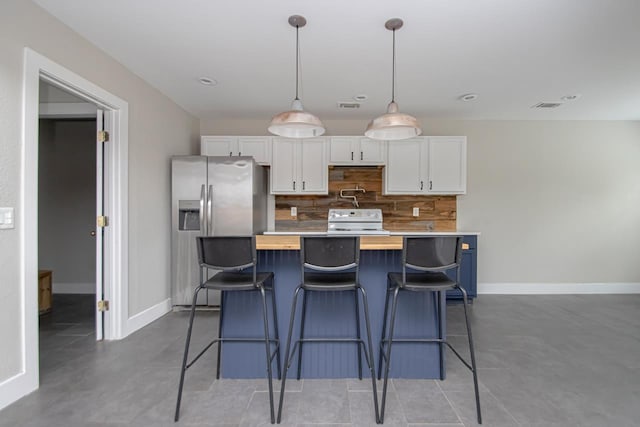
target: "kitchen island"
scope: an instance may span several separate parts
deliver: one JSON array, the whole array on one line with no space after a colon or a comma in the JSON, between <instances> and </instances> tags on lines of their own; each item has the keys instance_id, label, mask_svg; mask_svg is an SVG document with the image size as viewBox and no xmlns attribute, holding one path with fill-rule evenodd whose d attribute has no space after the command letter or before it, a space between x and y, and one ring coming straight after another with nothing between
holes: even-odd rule
<instances>
[{"instance_id":1,"label":"kitchen island","mask_svg":"<svg viewBox=\"0 0 640 427\"><path fill-rule=\"evenodd\" d=\"M299 234L326 234L321 232L305 233L267 233L256 237L259 270L275 272L275 291L278 314L278 322L283 356L293 294L300 281ZM360 282L367 292L370 313L376 370L383 315L387 272L401 270L402 233L386 236L361 236ZM305 337L322 336L355 336L354 301L352 296L344 292L331 293L310 293L305 330ZM357 348L356 344L314 343L304 345L302 372L302 378L357 378ZM436 345L422 345L419 350L413 345L398 345L394 350L391 366L391 376L406 378L435 378L444 379L445 371ZM230 293L225 296L225 314L223 335L234 336L261 336L261 313L258 295L242 293L236 294ZM404 306L399 310L396 325L396 336L436 335L434 301L428 294L411 294L411 298L401 298L398 303ZM264 378L264 349L261 345L242 343L223 345L222 356L222 378ZM465 236L462 282L473 280L475 286L475 252L478 233L433 232L428 235L447 235L461 234ZM297 357L293 359L292 372L296 372ZM294 331L294 337L299 333L299 320ZM367 371L365 366L362 373L366 377ZM298 317L300 310L300 301L298 307ZM428 233L410 233L414 235Z\"/></svg>"}]
</instances>

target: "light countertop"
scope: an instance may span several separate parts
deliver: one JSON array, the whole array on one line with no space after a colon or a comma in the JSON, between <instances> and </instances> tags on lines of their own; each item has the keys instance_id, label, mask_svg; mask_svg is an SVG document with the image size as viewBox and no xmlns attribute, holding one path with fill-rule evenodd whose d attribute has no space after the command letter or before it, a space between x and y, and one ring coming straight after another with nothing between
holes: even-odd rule
<instances>
[{"instance_id":1,"label":"light countertop","mask_svg":"<svg viewBox=\"0 0 640 427\"><path fill-rule=\"evenodd\" d=\"M364 235L360 236L360 250L398 250L402 249L402 237L405 235L431 235L435 236L442 235L479 235L479 232L467 232L460 231L456 232L393 232L388 235ZM258 250L300 250L299 237L302 235L326 235L326 232L314 231L292 232L266 232L262 235L256 235L256 246ZM463 244L463 249L468 249L468 245Z\"/></svg>"}]
</instances>

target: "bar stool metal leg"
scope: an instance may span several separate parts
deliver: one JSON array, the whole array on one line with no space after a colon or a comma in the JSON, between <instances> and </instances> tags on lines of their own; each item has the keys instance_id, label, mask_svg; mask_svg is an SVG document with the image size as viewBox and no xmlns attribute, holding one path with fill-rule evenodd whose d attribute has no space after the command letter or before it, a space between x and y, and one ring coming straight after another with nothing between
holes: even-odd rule
<instances>
[{"instance_id":1,"label":"bar stool metal leg","mask_svg":"<svg viewBox=\"0 0 640 427\"><path fill-rule=\"evenodd\" d=\"M372 339L367 297L364 288L360 287L358 288L361 292L363 301L363 309L365 317L365 324L367 336L367 348L365 349L365 356L370 372L372 383L372 389L374 404L375 419L377 424L381 424L382 422L379 413L375 368L374 369L375 364L373 356L374 352ZM357 291L356 293L356 300L357 298ZM357 313L359 316L359 311Z\"/></svg>"},{"instance_id":2,"label":"bar stool metal leg","mask_svg":"<svg viewBox=\"0 0 640 427\"><path fill-rule=\"evenodd\" d=\"M440 379L444 379L445 375L445 345L446 337L444 334L444 323L442 306L443 306L442 300L443 296L443 292L432 292L434 300L434 304L436 316L437 327L438 336L437 334L438 342L439 353L440 363Z\"/></svg>"},{"instance_id":3,"label":"bar stool metal leg","mask_svg":"<svg viewBox=\"0 0 640 427\"><path fill-rule=\"evenodd\" d=\"M265 291L263 287L260 287L260 292L262 299L264 330L265 337L266 359L267 367L268 385L270 408L271 423L274 424L275 422L274 401L273 396L272 371L272 363L271 352L270 337L268 317L268 312Z\"/></svg>"},{"instance_id":4,"label":"bar stool metal leg","mask_svg":"<svg viewBox=\"0 0 640 427\"><path fill-rule=\"evenodd\" d=\"M398 297L399 291L399 287L396 287L393 291L393 295L392 308L389 329L389 333L387 341L387 346L385 360L385 372L383 386L382 398L380 407L380 411L379 422L382 423L384 422L384 416L386 401L386 396L390 366L391 347L392 347L394 329L395 319L397 308Z\"/></svg>"},{"instance_id":5,"label":"bar stool metal leg","mask_svg":"<svg viewBox=\"0 0 640 427\"><path fill-rule=\"evenodd\" d=\"M388 313L389 297L392 290L388 284L385 298L385 302L383 318L382 337L380 343L379 355L378 374L378 379L380 380L382 376L383 363L384 355L385 355L384 350L384 345L386 338L387 319Z\"/></svg>"},{"instance_id":6,"label":"bar stool metal leg","mask_svg":"<svg viewBox=\"0 0 640 427\"><path fill-rule=\"evenodd\" d=\"M354 289L355 311L356 331L358 342L358 349L357 347L358 355L358 366L359 380L362 380L362 352L367 350L364 347L364 343L361 338L360 318L359 311L358 293L357 288L355 291Z\"/></svg>"},{"instance_id":7,"label":"bar stool metal leg","mask_svg":"<svg viewBox=\"0 0 640 427\"><path fill-rule=\"evenodd\" d=\"M222 337L223 312L226 293L224 291L220 291L220 304L219 315L218 328L218 332L217 339L221 340ZM222 340L218 344L217 351L217 358L216 377L217 381L220 377L221 355Z\"/></svg>"},{"instance_id":8,"label":"bar stool metal leg","mask_svg":"<svg viewBox=\"0 0 640 427\"><path fill-rule=\"evenodd\" d=\"M198 287L194 293L187 335L181 370L181 374L175 412L174 420L176 423L179 419L179 415L183 388L185 375L187 368L188 355L193 325L198 294L202 288Z\"/></svg>"},{"instance_id":9,"label":"bar stool metal leg","mask_svg":"<svg viewBox=\"0 0 640 427\"><path fill-rule=\"evenodd\" d=\"M306 317L306 313L308 298L308 291L303 289L303 297L301 317L301 323L299 337L298 346L299 344L298 353L297 378L299 381L301 378L302 356L305 323Z\"/></svg>"},{"instance_id":10,"label":"bar stool metal leg","mask_svg":"<svg viewBox=\"0 0 640 427\"><path fill-rule=\"evenodd\" d=\"M270 291L272 304L274 327L274 332L276 343L276 353L275 358L276 356L277 376L278 380L280 380L282 371L281 369L280 348L280 342L278 326L277 315L276 302L275 291L273 287L273 280Z\"/></svg>"},{"instance_id":11,"label":"bar stool metal leg","mask_svg":"<svg viewBox=\"0 0 640 427\"><path fill-rule=\"evenodd\" d=\"M295 289L292 305L289 324L289 328L285 350L284 369L282 375L280 395L277 417L277 423L279 424L281 420L283 404L285 393L285 387L288 369L290 367L291 361L295 352L295 347L293 353L290 356L290 347L293 330L298 295L302 288L300 286Z\"/></svg>"},{"instance_id":12,"label":"bar stool metal leg","mask_svg":"<svg viewBox=\"0 0 640 427\"><path fill-rule=\"evenodd\" d=\"M467 299L467 293L465 289L461 287L458 287L461 291L463 295L463 305L465 317L468 338L470 351L471 367L472 372L473 376L476 404L477 416L478 424L482 424L482 420L480 403L479 396L479 389L477 375L477 369L476 365L474 345L470 323L468 318L467 307L468 304Z\"/></svg>"}]
</instances>

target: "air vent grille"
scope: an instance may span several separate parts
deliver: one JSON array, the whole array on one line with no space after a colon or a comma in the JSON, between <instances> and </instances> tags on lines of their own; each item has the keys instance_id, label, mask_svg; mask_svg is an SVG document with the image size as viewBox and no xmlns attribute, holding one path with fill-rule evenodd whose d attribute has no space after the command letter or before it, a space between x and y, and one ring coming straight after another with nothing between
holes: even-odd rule
<instances>
[{"instance_id":1,"label":"air vent grille","mask_svg":"<svg viewBox=\"0 0 640 427\"><path fill-rule=\"evenodd\" d=\"M563 103L545 102L541 102L531 107L532 108L539 108L543 109L556 108L562 105L563 105Z\"/></svg>"},{"instance_id":2,"label":"air vent grille","mask_svg":"<svg viewBox=\"0 0 640 427\"><path fill-rule=\"evenodd\" d=\"M338 108L341 109L350 109L348 110L356 109L360 108L360 103L356 102L339 102L338 104Z\"/></svg>"}]
</instances>

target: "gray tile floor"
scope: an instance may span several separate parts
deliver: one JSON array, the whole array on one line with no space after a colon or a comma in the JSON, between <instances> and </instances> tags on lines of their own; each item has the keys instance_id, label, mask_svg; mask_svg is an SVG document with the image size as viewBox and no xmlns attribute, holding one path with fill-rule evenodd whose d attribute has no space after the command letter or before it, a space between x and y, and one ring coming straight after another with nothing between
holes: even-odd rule
<instances>
[{"instance_id":1,"label":"gray tile floor","mask_svg":"<svg viewBox=\"0 0 640 427\"><path fill-rule=\"evenodd\" d=\"M477 345L481 399L486 426L617 426L640 426L640 295L566 296L484 296L480 297L471 309ZM117 342L95 342L91 327L92 310L79 305L78 311L65 314L56 311L41 321L41 388L0 412L0 426L176 426L172 421L187 316L185 312L169 314L124 340ZM269 424L266 380L213 380L214 352L210 352L188 372L180 425L253 426ZM390 389L385 426L475 426L471 374L449 353L447 380L394 380ZM288 383L282 425L374 426L372 404L367 381L350 380L294 380ZM449 306L449 339L465 350L461 306ZM195 343L204 343L206 333L214 330L217 314L209 312L200 315L209 320L198 322Z\"/></svg>"}]
</instances>

